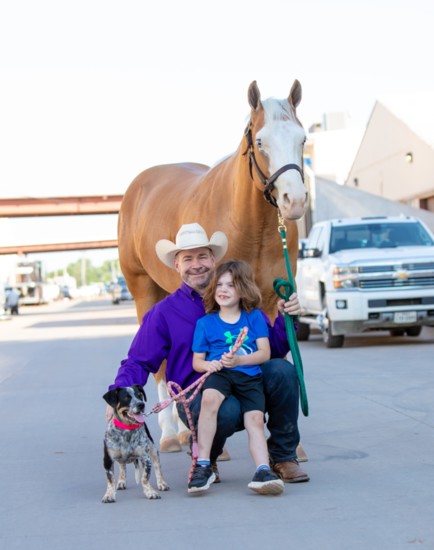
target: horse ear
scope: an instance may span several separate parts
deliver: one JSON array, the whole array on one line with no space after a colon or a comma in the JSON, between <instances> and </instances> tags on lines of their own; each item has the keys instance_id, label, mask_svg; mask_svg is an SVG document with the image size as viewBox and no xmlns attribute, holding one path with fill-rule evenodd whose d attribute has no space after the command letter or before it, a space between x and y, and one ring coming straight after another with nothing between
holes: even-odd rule
<instances>
[{"instance_id":1,"label":"horse ear","mask_svg":"<svg viewBox=\"0 0 434 550\"><path fill-rule=\"evenodd\" d=\"M293 84L288 98L288 102L295 108L300 104L302 97L302 90L300 82L296 79Z\"/></svg>"},{"instance_id":2,"label":"horse ear","mask_svg":"<svg viewBox=\"0 0 434 550\"><path fill-rule=\"evenodd\" d=\"M250 85L248 91L248 102L252 109L256 111L261 105L261 101L260 92L258 87L256 81L253 81Z\"/></svg>"}]
</instances>

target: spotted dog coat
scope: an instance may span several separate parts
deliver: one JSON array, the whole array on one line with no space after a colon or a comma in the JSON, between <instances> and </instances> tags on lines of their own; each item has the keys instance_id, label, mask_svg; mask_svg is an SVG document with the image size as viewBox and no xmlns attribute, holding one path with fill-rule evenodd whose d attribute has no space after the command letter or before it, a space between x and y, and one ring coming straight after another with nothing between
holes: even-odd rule
<instances>
[{"instance_id":1,"label":"spotted dog coat","mask_svg":"<svg viewBox=\"0 0 434 550\"><path fill-rule=\"evenodd\" d=\"M135 482L140 483L140 462L142 466L141 482L145 496L149 499L159 499L160 495L152 486L149 480L152 464L154 465L158 490L163 491L170 489L162 475L158 452L146 424L144 415L146 396L142 387L138 385L113 389L106 393L103 397L108 404L114 408L114 415L108 424L104 440L104 464L107 480L107 490L101 502L108 503L116 502L116 490L126 490L126 463L133 463L135 468ZM119 478L115 487L114 462L119 462Z\"/></svg>"}]
</instances>

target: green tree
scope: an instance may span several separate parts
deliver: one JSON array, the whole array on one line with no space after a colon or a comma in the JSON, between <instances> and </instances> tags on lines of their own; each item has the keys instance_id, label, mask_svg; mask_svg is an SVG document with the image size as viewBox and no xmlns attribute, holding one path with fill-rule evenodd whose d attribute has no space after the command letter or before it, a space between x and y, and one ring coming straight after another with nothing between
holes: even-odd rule
<instances>
[{"instance_id":1,"label":"green tree","mask_svg":"<svg viewBox=\"0 0 434 550\"><path fill-rule=\"evenodd\" d=\"M100 282L105 283L109 283L117 278L117 276L121 274L119 260L105 260L102 265L97 267L93 265L89 259L84 258L68 265L66 271L70 276L74 277L77 282L77 286L82 286L87 284ZM60 273L53 272L48 274L48 277L54 277Z\"/></svg>"}]
</instances>

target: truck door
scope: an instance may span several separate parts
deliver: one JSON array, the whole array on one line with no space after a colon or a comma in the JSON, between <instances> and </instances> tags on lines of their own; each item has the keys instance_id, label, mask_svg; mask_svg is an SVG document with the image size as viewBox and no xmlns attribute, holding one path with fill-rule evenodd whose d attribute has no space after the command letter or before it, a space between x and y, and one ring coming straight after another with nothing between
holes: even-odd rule
<instances>
[{"instance_id":1,"label":"truck door","mask_svg":"<svg viewBox=\"0 0 434 550\"><path fill-rule=\"evenodd\" d=\"M321 312L323 308L321 292L320 291L320 279L323 272L323 264L322 257L325 247L327 231L325 225L319 225L313 227L306 243L304 256L299 264L297 276L299 298L302 306L306 307L310 311Z\"/></svg>"}]
</instances>

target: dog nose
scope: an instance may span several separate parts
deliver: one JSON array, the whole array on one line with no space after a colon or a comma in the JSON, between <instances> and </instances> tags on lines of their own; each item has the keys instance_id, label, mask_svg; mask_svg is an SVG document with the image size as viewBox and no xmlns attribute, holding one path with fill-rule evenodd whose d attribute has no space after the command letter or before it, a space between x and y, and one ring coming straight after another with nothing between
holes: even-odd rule
<instances>
[{"instance_id":1,"label":"dog nose","mask_svg":"<svg viewBox=\"0 0 434 550\"><path fill-rule=\"evenodd\" d=\"M143 412L145 408L145 404L143 402L139 402L137 405L137 408L139 412Z\"/></svg>"}]
</instances>

